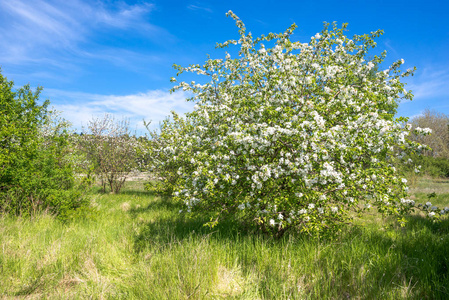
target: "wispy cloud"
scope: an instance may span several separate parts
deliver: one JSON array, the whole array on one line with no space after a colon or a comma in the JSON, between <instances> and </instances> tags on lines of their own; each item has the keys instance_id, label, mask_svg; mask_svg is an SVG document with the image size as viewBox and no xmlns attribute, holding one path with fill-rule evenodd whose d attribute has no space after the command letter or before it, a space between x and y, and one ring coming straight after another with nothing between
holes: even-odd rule
<instances>
[{"instance_id":1,"label":"wispy cloud","mask_svg":"<svg viewBox=\"0 0 449 300\"><path fill-rule=\"evenodd\" d=\"M74 40L78 40L83 34L84 30L84 26L71 15L61 9L42 1L25 1L14 0L10 1L1 1L0 6L3 12L2 14L5 21L7 20L4 25L10 24L8 30L3 30L4 36L11 40L7 41L17 45L11 37L17 40L25 41L25 47L35 43L44 44L50 41L55 41L57 46L66 45ZM77 9L72 6L72 10L76 13Z\"/></svg>"},{"instance_id":2,"label":"wispy cloud","mask_svg":"<svg viewBox=\"0 0 449 300\"><path fill-rule=\"evenodd\" d=\"M204 11L210 13L214 12L208 7L206 7L202 5L197 5L191 4L186 7L190 10L197 11Z\"/></svg>"},{"instance_id":3,"label":"wispy cloud","mask_svg":"<svg viewBox=\"0 0 449 300\"><path fill-rule=\"evenodd\" d=\"M184 113L193 109L193 104L184 101L189 95L184 92L178 92L171 94L167 91L159 90L153 90L143 93L128 95L103 95L78 92L70 92L53 89L44 89L44 95L52 100L57 99L55 109L62 112L62 116L72 123L74 128L78 130L87 125L90 120L94 117L100 117L106 113L112 114L118 117L124 117L130 120L131 127L142 133L145 129L143 121L151 121L152 128L157 128L157 125L169 115L172 110L180 113Z\"/></svg>"},{"instance_id":4,"label":"wispy cloud","mask_svg":"<svg viewBox=\"0 0 449 300\"><path fill-rule=\"evenodd\" d=\"M384 41L384 45L388 50L388 51L394 54L394 56L398 56L399 54L395 47L392 46L393 42L391 40L387 39Z\"/></svg>"},{"instance_id":5,"label":"wispy cloud","mask_svg":"<svg viewBox=\"0 0 449 300\"><path fill-rule=\"evenodd\" d=\"M154 6L153 4L147 3L131 5L128 5L124 3L119 3L119 4L114 11L104 6L100 6L100 10L98 7L87 6L86 4L83 5L89 8L89 14L91 17L95 17L96 23L103 23L107 25L119 28L135 28L139 27L143 25L147 29L153 27L149 24L142 22L143 17L153 10Z\"/></svg>"},{"instance_id":6,"label":"wispy cloud","mask_svg":"<svg viewBox=\"0 0 449 300\"><path fill-rule=\"evenodd\" d=\"M412 91L414 95L413 101L401 101L398 111L398 115L404 116L412 118L421 115L424 109L432 109L444 113L449 114L449 67L428 65L425 67L418 69L415 76L407 79L408 84L407 84L406 89Z\"/></svg>"},{"instance_id":7,"label":"wispy cloud","mask_svg":"<svg viewBox=\"0 0 449 300\"><path fill-rule=\"evenodd\" d=\"M19 64L38 64L43 63L57 67L64 68L64 61L68 70L77 64L77 59L86 59L97 56L110 48L114 49L119 46L89 47L90 51L86 51L84 45L88 44L93 45L97 43L98 38L113 29L136 34L142 34L156 41L174 38L165 30L149 23L147 17L155 7L148 3L129 5L122 2L113 5L95 1L87 1L73 0L69 1L19 0L0 0L0 25L2 29L0 33L0 54L3 63ZM110 58L112 62L116 58Z\"/></svg>"},{"instance_id":8,"label":"wispy cloud","mask_svg":"<svg viewBox=\"0 0 449 300\"><path fill-rule=\"evenodd\" d=\"M431 99L442 98L446 97L449 103L449 72L448 68L434 67L426 67L413 78L408 85L406 89L411 89L417 101L422 100Z\"/></svg>"}]
</instances>

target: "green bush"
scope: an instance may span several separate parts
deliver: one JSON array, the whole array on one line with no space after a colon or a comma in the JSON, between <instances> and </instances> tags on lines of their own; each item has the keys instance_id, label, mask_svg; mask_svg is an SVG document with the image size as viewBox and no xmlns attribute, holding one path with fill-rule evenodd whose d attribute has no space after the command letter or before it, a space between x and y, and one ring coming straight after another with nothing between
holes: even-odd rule
<instances>
[{"instance_id":1,"label":"green bush","mask_svg":"<svg viewBox=\"0 0 449 300\"><path fill-rule=\"evenodd\" d=\"M423 157L419 160L418 161L421 166L421 173L433 177L449 177L449 161L447 158L439 157L432 157L427 156Z\"/></svg>"},{"instance_id":2,"label":"green bush","mask_svg":"<svg viewBox=\"0 0 449 300\"><path fill-rule=\"evenodd\" d=\"M425 175L433 177L449 178L449 159L444 157L421 156L413 155L409 157L413 163L400 164L400 168L407 172L414 172L419 170L419 173ZM418 168L416 166L422 166Z\"/></svg>"},{"instance_id":3,"label":"green bush","mask_svg":"<svg viewBox=\"0 0 449 300\"><path fill-rule=\"evenodd\" d=\"M61 217L69 215L69 212L84 207L88 207L88 201L77 187L72 167L68 129L68 124L55 118L54 112L48 110L49 101L44 101L42 105L38 104L41 87L34 92L27 85L13 92L13 82L7 80L0 72L0 208L0 212L21 215L31 215L39 211L46 210Z\"/></svg>"}]
</instances>

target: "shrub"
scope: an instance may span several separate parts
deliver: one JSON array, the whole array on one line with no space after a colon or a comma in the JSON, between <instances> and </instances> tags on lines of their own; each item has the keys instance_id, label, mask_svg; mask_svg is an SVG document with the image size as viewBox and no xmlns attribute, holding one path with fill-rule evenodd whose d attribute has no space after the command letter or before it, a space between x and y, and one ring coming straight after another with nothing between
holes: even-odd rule
<instances>
[{"instance_id":1,"label":"shrub","mask_svg":"<svg viewBox=\"0 0 449 300\"><path fill-rule=\"evenodd\" d=\"M254 39L241 21L230 11L239 29L240 39L218 44L218 48L240 44L239 56L233 59L228 52L225 59L208 59L203 66L195 65L186 68L175 66L179 75L185 71L210 76L211 81L204 84L182 82L172 90L182 89L195 94L189 100L195 102L195 111L186 114L185 127L181 129L177 120L171 125L164 125L160 134L161 158L154 167L170 171L175 198L184 202L186 212L213 212L214 216L208 224L212 227L223 218L234 217L243 222L257 225L260 230L280 236L288 229L295 229L305 232L321 232L326 229L335 230L351 221L352 211L361 213L373 205L381 213L396 216L403 224L405 216L414 206L414 201L407 199L406 179L400 177L393 163L393 158L403 158L408 153L421 151L424 147L408 139L411 128L403 125L407 118L394 118L400 98L412 99L412 94L405 91L401 78L412 74L414 70L400 71L403 60L397 61L386 71L375 71L385 58L386 52L371 59L367 58L368 50L376 45L373 39L382 34L381 30L349 39L344 34L346 27L326 24L321 32L312 37L309 43L291 42L290 37L297 26L293 25L281 34L270 34ZM420 134L428 134L429 130L421 130Z\"/></svg>"},{"instance_id":2,"label":"shrub","mask_svg":"<svg viewBox=\"0 0 449 300\"><path fill-rule=\"evenodd\" d=\"M398 168L410 174L414 172L430 176L435 177L449 178L449 159L444 157L436 157L424 155L420 156L416 155L411 155L407 161L398 164Z\"/></svg>"},{"instance_id":3,"label":"shrub","mask_svg":"<svg viewBox=\"0 0 449 300\"><path fill-rule=\"evenodd\" d=\"M67 129L69 124L55 118L55 114L48 110L49 100L45 101L42 105L38 105L40 88L33 92L28 85L13 92L13 82L8 80L0 74L0 211L21 215L29 215L38 211L47 210L62 217L69 214L73 210L88 206L89 202L77 188L70 159L69 135Z\"/></svg>"}]
</instances>

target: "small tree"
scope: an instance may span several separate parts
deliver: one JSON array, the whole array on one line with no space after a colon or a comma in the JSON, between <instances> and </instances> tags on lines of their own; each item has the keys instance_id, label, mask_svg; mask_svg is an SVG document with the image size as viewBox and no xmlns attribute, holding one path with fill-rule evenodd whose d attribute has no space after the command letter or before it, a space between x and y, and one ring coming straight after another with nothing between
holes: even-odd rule
<instances>
[{"instance_id":1,"label":"small tree","mask_svg":"<svg viewBox=\"0 0 449 300\"><path fill-rule=\"evenodd\" d=\"M99 177L104 192L108 186L112 193L119 193L129 174L137 165L137 156L136 147L138 147L138 141L131 133L129 129L129 121L125 120L119 121L107 113L103 118L97 118L90 121L86 130L82 133L80 144L81 148L86 154L87 159L90 161L94 172Z\"/></svg>"},{"instance_id":2,"label":"small tree","mask_svg":"<svg viewBox=\"0 0 449 300\"><path fill-rule=\"evenodd\" d=\"M184 89L195 94L189 100L196 103L194 111L186 115L186 126L181 131L176 125L163 127L160 137L164 139L160 157L166 157L154 167L178 166L173 196L184 203L186 212L213 212L215 215L208 224L212 226L224 217L234 217L244 222L255 224L263 231L279 236L292 227L307 232L319 232L326 229L335 230L351 220L351 210L360 213L374 205L381 213L397 216L401 223L405 222L404 215L414 208L414 202L407 198L407 181L399 175L392 162L392 157L403 157L405 153L419 151L422 147L417 143L409 140L410 128L401 125L407 119L394 117L400 98L412 99L412 94L405 91L401 78L412 74L413 70L401 71L402 60L395 62L388 70L373 72L385 58L386 52L367 60L367 52L377 44L373 41L382 31L347 38L344 34L346 27L326 24L323 30L312 37L309 43L293 42L289 39L296 26L292 26L281 34L270 34L254 39L241 21L230 11L229 14L236 22L240 35L239 40L228 41L217 46L240 45L239 57L233 58L227 53L225 59L208 59L203 66L195 65L186 68L175 66L179 73L193 72L210 77L210 82L203 84L181 82L174 89ZM431 217L436 217L430 206L424 207Z\"/></svg>"}]
</instances>

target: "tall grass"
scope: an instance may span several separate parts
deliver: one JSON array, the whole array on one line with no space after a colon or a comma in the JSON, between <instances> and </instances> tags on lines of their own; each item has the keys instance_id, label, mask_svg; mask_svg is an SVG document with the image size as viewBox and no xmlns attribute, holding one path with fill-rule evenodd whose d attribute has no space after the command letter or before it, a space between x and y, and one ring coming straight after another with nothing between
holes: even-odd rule
<instances>
[{"instance_id":1,"label":"tall grass","mask_svg":"<svg viewBox=\"0 0 449 300\"><path fill-rule=\"evenodd\" d=\"M92 200L98 211L97 216L64 224L43 213L32 220L13 217L0 218L0 294L5 298L23 297L29 299L49 298L138 299L424 299L449 299L449 225L447 221L437 224L417 216L411 217L405 228L398 228L393 221L380 218L375 212L361 225L352 226L335 238L326 239L290 234L279 240L244 230L230 221L211 230L201 225L205 220L185 218L178 213L180 207L169 199L158 198L143 190L135 183L130 183L122 195L92 193ZM440 204L449 203L448 194L440 193L437 198Z\"/></svg>"}]
</instances>

